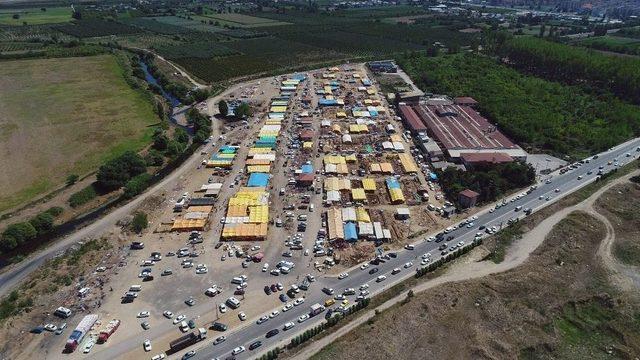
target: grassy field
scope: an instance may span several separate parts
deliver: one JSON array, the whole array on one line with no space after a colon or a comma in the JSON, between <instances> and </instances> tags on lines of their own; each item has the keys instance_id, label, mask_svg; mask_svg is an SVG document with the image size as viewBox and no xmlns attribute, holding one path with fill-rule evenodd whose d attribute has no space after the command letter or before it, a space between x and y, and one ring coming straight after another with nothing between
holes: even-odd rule
<instances>
[{"instance_id":1,"label":"grassy field","mask_svg":"<svg viewBox=\"0 0 640 360\"><path fill-rule=\"evenodd\" d=\"M0 10L0 24L5 25L23 25L23 21L30 25L36 25L52 23L62 23L71 21L71 9L68 7L55 7L51 8L46 8L46 11L43 11L39 8L17 9ZM20 15L18 19L12 18L16 14Z\"/></svg>"},{"instance_id":2,"label":"grassy field","mask_svg":"<svg viewBox=\"0 0 640 360\"><path fill-rule=\"evenodd\" d=\"M142 95L129 87L121 74L122 70L113 56L105 55L90 57L10 61L3 62L0 71L0 165L3 170L0 176L0 211L19 205L62 184L70 173L82 175L93 170L104 160L130 149L139 149L149 140L151 131L146 127L157 120L151 105Z\"/></svg>"},{"instance_id":3,"label":"grassy field","mask_svg":"<svg viewBox=\"0 0 640 360\"><path fill-rule=\"evenodd\" d=\"M383 312L368 322L323 349L310 359L388 359L401 352L403 358L458 359L478 358L523 359L603 359L632 357L640 351L640 328L637 323L637 294L620 293L608 283L607 273L595 255L599 243L605 235L604 225L586 213L577 212L571 214L554 227L543 243L522 266L508 272L469 281L447 284L416 295L409 301ZM606 354L609 348L613 354Z\"/></svg>"}]
</instances>

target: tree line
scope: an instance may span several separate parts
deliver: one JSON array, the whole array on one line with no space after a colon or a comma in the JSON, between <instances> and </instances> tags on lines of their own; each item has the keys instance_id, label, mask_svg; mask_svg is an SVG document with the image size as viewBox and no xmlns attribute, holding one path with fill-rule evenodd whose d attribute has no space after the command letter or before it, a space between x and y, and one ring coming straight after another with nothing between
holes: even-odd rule
<instances>
[{"instance_id":1,"label":"tree line","mask_svg":"<svg viewBox=\"0 0 640 360\"><path fill-rule=\"evenodd\" d=\"M447 197L458 205L458 193L466 189L470 189L480 194L478 200L481 203L493 202L511 190L520 188L531 185L535 179L535 171L530 164L519 162L501 164L490 164L474 166L474 169L466 171L453 167L448 167L443 171L438 171L438 176Z\"/></svg>"},{"instance_id":2,"label":"tree line","mask_svg":"<svg viewBox=\"0 0 640 360\"><path fill-rule=\"evenodd\" d=\"M584 85L596 92L600 89L611 92L620 98L630 101L636 104L640 104L640 59L633 58L608 56L591 50L567 45L532 37L517 37L506 40L498 49L498 54L505 58L510 65L522 71L551 80L573 85Z\"/></svg>"},{"instance_id":3,"label":"tree line","mask_svg":"<svg viewBox=\"0 0 640 360\"><path fill-rule=\"evenodd\" d=\"M2 233L0 237L0 251L10 251L35 239L37 236L47 234L53 229L55 218L59 216L64 210L60 207L53 207L38 214L27 221L14 223L8 226Z\"/></svg>"},{"instance_id":4,"label":"tree line","mask_svg":"<svg viewBox=\"0 0 640 360\"><path fill-rule=\"evenodd\" d=\"M568 155L574 158L581 158L607 149L632 137L640 135L640 107L622 101L611 94L593 94L579 86L571 86L524 74L491 58L469 53L443 56L434 58L420 55L409 57L398 57L397 61L419 87L427 92L459 96L471 96L479 102L478 110L512 139L531 151L545 151L560 156ZM498 33L490 39L498 45L505 39Z\"/></svg>"}]
</instances>

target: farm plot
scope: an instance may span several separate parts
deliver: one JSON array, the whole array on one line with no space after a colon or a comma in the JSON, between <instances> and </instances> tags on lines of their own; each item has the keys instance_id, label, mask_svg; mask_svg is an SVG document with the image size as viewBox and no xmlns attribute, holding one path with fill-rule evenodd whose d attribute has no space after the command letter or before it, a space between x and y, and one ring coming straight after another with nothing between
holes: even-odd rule
<instances>
[{"instance_id":1,"label":"farm plot","mask_svg":"<svg viewBox=\"0 0 640 360\"><path fill-rule=\"evenodd\" d=\"M57 27L59 30L70 35L81 38L96 37L115 35L123 35L137 33L141 31L137 28L116 22L99 20L81 20L72 25L65 25Z\"/></svg>"},{"instance_id":2,"label":"farm plot","mask_svg":"<svg viewBox=\"0 0 640 360\"><path fill-rule=\"evenodd\" d=\"M227 56L235 54L238 54L238 51L234 50L215 42L200 42L196 43L184 43L184 44L154 47L154 49L163 56L171 59L191 57L194 58L205 58Z\"/></svg>"},{"instance_id":3,"label":"farm plot","mask_svg":"<svg viewBox=\"0 0 640 360\"><path fill-rule=\"evenodd\" d=\"M164 24L181 27L192 30L205 32L216 33L224 30L224 28L214 26L206 21L205 19L205 23L200 22L202 21L188 19L176 16L167 16L163 17L159 17L147 18Z\"/></svg>"},{"instance_id":4,"label":"farm plot","mask_svg":"<svg viewBox=\"0 0 640 360\"><path fill-rule=\"evenodd\" d=\"M267 18L257 17L243 14L235 13L231 13L219 14L215 13L211 14L203 15L203 17L209 18L219 22L221 24L225 24L230 25L250 28L251 27L259 27L272 26L287 25L291 23L283 22Z\"/></svg>"},{"instance_id":5,"label":"farm plot","mask_svg":"<svg viewBox=\"0 0 640 360\"><path fill-rule=\"evenodd\" d=\"M68 41L72 39L72 37L57 30L54 26L48 25L29 25L27 26L4 26L0 27L0 41L20 41L24 42L41 41L51 40L54 35L59 41Z\"/></svg>"},{"instance_id":6,"label":"farm plot","mask_svg":"<svg viewBox=\"0 0 640 360\"><path fill-rule=\"evenodd\" d=\"M151 133L149 126L157 120L153 107L142 94L131 89L122 77L122 70L112 55L86 57L4 61L0 69L0 161L0 211L11 208L49 191L65 182L66 177L71 174L83 175L93 170L103 161L127 150L138 150L149 141Z\"/></svg>"},{"instance_id":7,"label":"farm plot","mask_svg":"<svg viewBox=\"0 0 640 360\"><path fill-rule=\"evenodd\" d=\"M120 20L122 23L130 25L160 34L170 35L183 34L189 33L193 30L183 27L169 24L158 21L159 17L157 18L136 18L124 19Z\"/></svg>"},{"instance_id":8,"label":"farm plot","mask_svg":"<svg viewBox=\"0 0 640 360\"><path fill-rule=\"evenodd\" d=\"M0 25L18 25L22 26L25 22L28 25L34 25L70 22L72 19L72 10L68 7L54 7L50 8L44 8L45 12L40 8L12 9L0 10Z\"/></svg>"}]
</instances>

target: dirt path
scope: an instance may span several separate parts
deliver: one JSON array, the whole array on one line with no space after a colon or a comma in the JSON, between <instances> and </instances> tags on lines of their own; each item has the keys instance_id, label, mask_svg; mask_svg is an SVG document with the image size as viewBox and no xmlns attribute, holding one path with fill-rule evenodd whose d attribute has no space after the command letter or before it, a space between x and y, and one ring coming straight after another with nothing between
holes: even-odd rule
<instances>
[{"instance_id":1,"label":"dirt path","mask_svg":"<svg viewBox=\"0 0 640 360\"><path fill-rule=\"evenodd\" d=\"M612 276L617 283L625 288L634 287L640 287L640 274L632 269L617 262L611 254L611 247L615 238L615 233L611 224L608 219L593 209L594 202L605 192L616 185L625 182L631 177L640 173L640 170L635 171L608 184L583 201L573 206L560 210L544 220L531 230L525 234L509 248L504 261L498 264L488 261L479 261L479 255L462 258L463 262L458 263L451 267L447 273L442 276L420 284L409 290L405 291L374 309L368 311L363 315L334 332L315 342L310 343L307 347L291 358L298 360L308 359L327 345L364 323L375 315L375 310L382 311L387 309L405 299L411 289L415 294L449 282L456 282L480 278L485 276L510 270L523 264L532 252L541 245L554 226L572 212L578 210L585 211L601 220L607 226L607 236L601 243L598 253L606 267L612 271Z\"/></svg>"}]
</instances>

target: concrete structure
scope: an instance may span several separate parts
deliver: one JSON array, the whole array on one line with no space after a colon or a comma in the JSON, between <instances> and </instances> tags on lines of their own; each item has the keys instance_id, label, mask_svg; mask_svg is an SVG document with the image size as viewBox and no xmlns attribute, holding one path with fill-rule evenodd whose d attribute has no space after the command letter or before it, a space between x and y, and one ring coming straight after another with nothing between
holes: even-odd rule
<instances>
[{"instance_id":1,"label":"concrete structure","mask_svg":"<svg viewBox=\"0 0 640 360\"><path fill-rule=\"evenodd\" d=\"M491 153L461 153L460 157L462 164L464 164L465 168L469 170L475 167L480 165L509 163L515 161L512 157L507 154L500 152L495 152Z\"/></svg>"}]
</instances>

